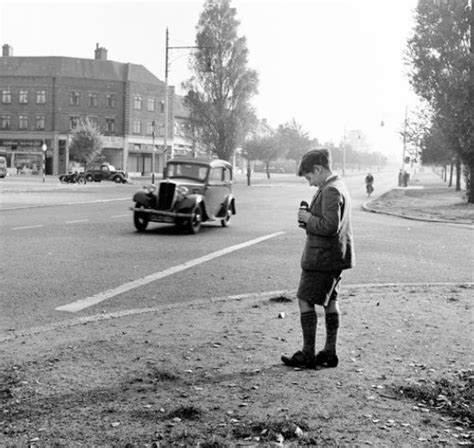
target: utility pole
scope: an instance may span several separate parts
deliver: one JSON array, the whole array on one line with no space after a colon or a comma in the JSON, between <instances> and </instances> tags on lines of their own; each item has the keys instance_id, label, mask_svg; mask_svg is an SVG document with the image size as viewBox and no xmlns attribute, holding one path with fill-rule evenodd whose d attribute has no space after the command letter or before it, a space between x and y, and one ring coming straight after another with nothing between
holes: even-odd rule
<instances>
[{"instance_id":1,"label":"utility pole","mask_svg":"<svg viewBox=\"0 0 474 448\"><path fill-rule=\"evenodd\" d=\"M155 184L155 122L153 119L152 124L152 180L152 184Z\"/></svg>"}]
</instances>

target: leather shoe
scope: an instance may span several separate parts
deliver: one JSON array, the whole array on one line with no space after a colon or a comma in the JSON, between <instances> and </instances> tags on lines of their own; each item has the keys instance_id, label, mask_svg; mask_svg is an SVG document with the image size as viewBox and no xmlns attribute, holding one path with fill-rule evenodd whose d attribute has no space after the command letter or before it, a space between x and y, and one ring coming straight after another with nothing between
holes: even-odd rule
<instances>
[{"instance_id":1,"label":"leather shoe","mask_svg":"<svg viewBox=\"0 0 474 448\"><path fill-rule=\"evenodd\" d=\"M282 356L281 359L284 364L291 367L303 368L307 368L314 369L316 366L315 357L309 357L301 351L297 351L292 357Z\"/></svg>"},{"instance_id":2,"label":"leather shoe","mask_svg":"<svg viewBox=\"0 0 474 448\"><path fill-rule=\"evenodd\" d=\"M316 368L332 368L337 367L338 363L338 358L336 354L323 351L321 351L316 354L315 358L315 362Z\"/></svg>"}]
</instances>

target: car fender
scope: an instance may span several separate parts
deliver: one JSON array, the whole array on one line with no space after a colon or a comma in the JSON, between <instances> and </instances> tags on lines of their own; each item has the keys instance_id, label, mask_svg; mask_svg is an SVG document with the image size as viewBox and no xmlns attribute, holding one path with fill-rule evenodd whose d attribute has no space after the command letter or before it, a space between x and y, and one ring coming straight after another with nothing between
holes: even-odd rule
<instances>
[{"instance_id":1,"label":"car fender","mask_svg":"<svg viewBox=\"0 0 474 448\"><path fill-rule=\"evenodd\" d=\"M134 194L133 198L133 202L143 205L146 208L151 208L154 201L152 196L149 192L145 191L139 191Z\"/></svg>"},{"instance_id":2,"label":"car fender","mask_svg":"<svg viewBox=\"0 0 474 448\"><path fill-rule=\"evenodd\" d=\"M191 213L195 206L199 204L201 205L204 214L207 219L209 215L207 212L205 202L203 196L195 194L190 194L192 195L187 196L181 201L177 205L175 211L181 213Z\"/></svg>"}]
</instances>

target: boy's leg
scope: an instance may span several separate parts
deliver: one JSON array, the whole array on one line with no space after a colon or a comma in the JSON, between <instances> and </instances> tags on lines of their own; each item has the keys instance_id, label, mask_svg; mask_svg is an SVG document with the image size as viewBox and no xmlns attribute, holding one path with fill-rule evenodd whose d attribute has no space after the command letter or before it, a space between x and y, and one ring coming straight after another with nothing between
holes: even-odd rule
<instances>
[{"instance_id":1,"label":"boy's leg","mask_svg":"<svg viewBox=\"0 0 474 448\"><path fill-rule=\"evenodd\" d=\"M300 299L298 300L300 312L300 321L302 330L303 342L303 347L302 351L308 359L313 359L315 355L315 346L317 323L317 315L315 310L315 306L303 300Z\"/></svg>"}]
</instances>

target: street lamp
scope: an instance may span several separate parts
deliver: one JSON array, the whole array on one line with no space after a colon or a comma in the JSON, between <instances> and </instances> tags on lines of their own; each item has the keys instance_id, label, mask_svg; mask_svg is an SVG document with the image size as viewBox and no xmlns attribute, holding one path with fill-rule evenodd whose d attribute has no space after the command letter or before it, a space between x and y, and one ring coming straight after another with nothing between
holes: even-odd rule
<instances>
[{"instance_id":1,"label":"street lamp","mask_svg":"<svg viewBox=\"0 0 474 448\"><path fill-rule=\"evenodd\" d=\"M45 182L45 166L46 156L47 146L44 140L42 147L42 151L43 155L42 164L43 182L44 184Z\"/></svg>"},{"instance_id":2,"label":"street lamp","mask_svg":"<svg viewBox=\"0 0 474 448\"><path fill-rule=\"evenodd\" d=\"M207 47L191 46L169 46L169 32L167 26L166 30L165 51L165 89L164 122L164 153L167 153L168 124L168 82L169 60L169 49L194 49L205 48ZM171 148L170 157L173 158L174 154L174 149L172 143Z\"/></svg>"}]
</instances>

